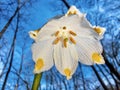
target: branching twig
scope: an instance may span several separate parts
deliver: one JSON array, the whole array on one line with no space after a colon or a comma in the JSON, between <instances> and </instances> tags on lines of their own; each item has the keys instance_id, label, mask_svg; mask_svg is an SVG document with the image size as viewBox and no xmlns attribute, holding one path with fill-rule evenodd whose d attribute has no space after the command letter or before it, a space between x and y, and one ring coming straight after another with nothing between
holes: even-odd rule
<instances>
[{"instance_id":1,"label":"branching twig","mask_svg":"<svg viewBox=\"0 0 120 90\"><path fill-rule=\"evenodd\" d=\"M26 0L20 7L19 4L16 8L16 9L14 13L10 18L3 28L0 33L0 39L1 39L3 35L11 23L14 18L17 14L20 9L25 5L27 1L28 1L30 0Z\"/></svg>"},{"instance_id":2,"label":"branching twig","mask_svg":"<svg viewBox=\"0 0 120 90\"><path fill-rule=\"evenodd\" d=\"M96 70L94 66L92 66L92 68L94 71L97 77L104 89L104 90L108 90L108 89L99 75L98 71Z\"/></svg>"},{"instance_id":3,"label":"branching twig","mask_svg":"<svg viewBox=\"0 0 120 90\"><path fill-rule=\"evenodd\" d=\"M13 73L18 76L20 80L21 80L25 83L27 90L30 90L28 86L28 82L21 77L19 73L17 73L17 71L12 65L12 68L16 71L10 71ZM16 90L18 88L14 89ZM17 85L18 87L18 84Z\"/></svg>"},{"instance_id":4,"label":"branching twig","mask_svg":"<svg viewBox=\"0 0 120 90\"><path fill-rule=\"evenodd\" d=\"M82 69L82 67L83 66L79 65L81 72L82 79L83 83L83 89L86 90L84 77Z\"/></svg>"},{"instance_id":5,"label":"branching twig","mask_svg":"<svg viewBox=\"0 0 120 90\"><path fill-rule=\"evenodd\" d=\"M70 6L67 2L66 0L62 0L62 1L69 10Z\"/></svg>"},{"instance_id":6,"label":"branching twig","mask_svg":"<svg viewBox=\"0 0 120 90\"><path fill-rule=\"evenodd\" d=\"M104 51L103 50L103 54L102 54L105 60L106 65L107 65L111 72L113 72L116 77L120 80L120 76L118 72L117 72L113 66L108 60L106 56Z\"/></svg>"},{"instance_id":7,"label":"branching twig","mask_svg":"<svg viewBox=\"0 0 120 90\"><path fill-rule=\"evenodd\" d=\"M113 90L114 89L110 81L109 80L109 79L105 74L99 65L96 66L98 67L100 72L104 75L110 86L111 90Z\"/></svg>"},{"instance_id":8,"label":"branching twig","mask_svg":"<svg viewBox=\"0 0 120 90\"><path fill-rule=\"evenodd\" d=\"M2 87L2 90L4 90L6 85L7 80L11 69L14 55L15 43L18 30L19 17L17 15L17 23L14 37L13 42L13 44L12 48L13 48L11 52L11 54L10 63L7 71L5 77Z\"/></svg>"}]
</instances>

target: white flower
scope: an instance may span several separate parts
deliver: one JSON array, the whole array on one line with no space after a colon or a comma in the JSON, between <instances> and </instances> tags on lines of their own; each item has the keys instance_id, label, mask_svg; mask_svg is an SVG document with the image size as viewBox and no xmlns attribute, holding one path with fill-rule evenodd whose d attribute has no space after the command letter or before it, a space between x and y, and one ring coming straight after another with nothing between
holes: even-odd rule
<instances>
[{"instance_id":1,"label":"white flower","mask_svg":"<svg viewBox=\"0 0 120 90\"><path fill-rule=\"evenodd\" d=\"M34 39L35 41L35 42L32 46L33 59L35 62L35 66L34 73L39 73L48 70L54 65L55 65L57 69L61 74L66 76L68 80L69 79L70 79L74 73L78 65L78 61L79 61L84 64L88 65L92 65L96 63L99 64L103 64L105 63L103 58L101 54L102 52L102 47L100 41L99 41L103 35L105 29L98 26L99 27L94 27L89 23L85 17L85 14L83 14L74 6L72 6L65 15L59 18L55 19L53 19L43 26L40 31L30 31L30 37Z\"/></svg>"}]
</instances>

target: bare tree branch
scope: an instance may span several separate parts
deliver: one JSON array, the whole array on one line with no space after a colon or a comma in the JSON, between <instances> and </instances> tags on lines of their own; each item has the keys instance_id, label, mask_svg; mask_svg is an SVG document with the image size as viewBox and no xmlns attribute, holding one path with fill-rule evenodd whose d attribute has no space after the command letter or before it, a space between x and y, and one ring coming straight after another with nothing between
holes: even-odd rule
<instances>
[{"instance_id":1,"label":"bare tree branch","mask_svg":"<svg viewBox=\"0 0 120 90\"><path fill-rule=\"evenodd\" d=\"M0 39L1 39L3 35L11 23L13 19L16 15L19 10L25 5L27 1L28 1L30 0L26 0L20 7L19 4L16 8L15 12L14 13L10 18L3 28L0 33Z\"/></svg>"},{"instance_id":2,"label":"bare tree branch","mask_svg":"<svg viewBox=\"0 0 120 90\"><path fill-rule=\"evenodd\" d=\"M99 74L93 65L92 68L94 71L97 77L104 89L104 90L108 90L108 89L99 75Z\"/></svg>"},{"instance_id":3,"label":"bare tree branch","mask_svg":"<svg viewBox=\"0 0 120 90\"><path fill-rule=\"evenodd\" d=\"M111 72L113 72L116 77L120 80L120 75L113 66L108 60L106 56L104 50L102 54L105 60L106 65L107 65Z\"/></svg>"},{"instance_id":4,"label":"bare tree branch","mask_svg":"<svg viewBox=\"0 0 120 90\"><path fill-rule=\"evenodd\" d=\"M66 0L62 0L62 1L69 10L70 6L67 2Z\"/></svg>"},{"instance_id":5,"label":"bare tree branch","mask_svg":"<svg viewBox=\"0 0 120 90\"><path fill-rule=\"evenodd\" d=\"M20 67L18 72L18 76L19 74L17 81L15 89L16 87L16 90L17 90L18 86L17 85L19 84L20 76L22 69L23 62L24 58L24 53L25 45L25 41L22 48L22 54L21 58ZM19 13L18 14L19 16ZM25 38L25 40L26 40L26 39Z\"/></svg>"},{"instance_id":6,"label":"bare tree branch","mask_svg":"<svg viewBox=\"0 0 120 90\"><path fill-rule=\"evenodd\" d=\"M27 86L29 86L27 81L22 78L18 72L17 74L17 70L12 66L12 68L16 71L10 71L13 73L18 76L20 80L21 80L25 83L27 90L29 90L31 89ZM18 90L16 87L18 87L18 83L15 87L15 89L13 90Z\"/></svg>"},{"instance_id":7,"label":"bare tree branch","mask_svg":"<svg viewBox=\"0 0 120 90\"><path fill-rule=\"evenodd\" d=\"M19 15L17 15L17 21L15 33L13 41L13 47L12 45L13 48L11 52L13 52L11 54L10 63L7 71L5 77L2 87L2 90L4 90L6 85L6 83L8 79L8 78L12 65L14 55L14 51L16 39L17 34L18 30L19 19Z\"/></svg>"},{"instance_id":8,"label":"bare tree branch","mask_svg":"<svg viewBox=\"0 0 120 90\"><path fill-rule=\"evenodd\" d=\"M120 86L120 80L119 80L116 78L115 77L113 73L108 71L108 69L104 66L106 65L102 65L102 66L109 75L111 75L111 76L114 80L116 85L116 89L119 90L120 88L119 84Z\"/></svg>"},{"instance_id":9,"label":"bare tree branch","mask_svg":"<svg viewBox=\"0 0 120 90\"><path fill-rule=\"evenodd\" d=\"M114 89L110 81L109 80L108 76L105 75L105 74L99 65L96 66L98 67L100 72L103 74L110 86L111 90L115 90Z\"/></svg>"},{"instance_id":10,"label":"bare tree branch","mask_svg":"<svg viewBox=\"0 0 120 90\"><path fill-rule=\"evenodd\" d=\"M81 72L82 79L83 83L83 89L86 90L84 77L82 69L82 67L83 66L79 65Z\"/></svg>"}]
</instances>

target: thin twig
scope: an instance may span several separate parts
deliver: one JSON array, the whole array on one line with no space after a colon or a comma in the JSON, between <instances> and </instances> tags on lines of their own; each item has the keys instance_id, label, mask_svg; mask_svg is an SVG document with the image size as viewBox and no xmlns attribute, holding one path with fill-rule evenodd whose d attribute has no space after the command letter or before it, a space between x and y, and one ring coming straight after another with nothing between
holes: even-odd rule
<instances>
[{"instance_id":1,"label":"thin twig","mask_svg":"<svg viewBox=\"0 0 120 90\"><path fill-rule=\"evenodd\" d=\"M14 37L13 42L13 47L12 45L13 48L11 52L11 54L10 63L7 71L6 74L2 87L2 90L4 90L6 85L6 83L8 79L8 78L12 65L14 54L15 45L16 39L17 34L18 30L19 17L17 17L17 23Z\"/></svg>"},{"instance_id":2,"label":"thin twig","mask_svg":"<svg viewBox=\"0 0 120 90\"><path fill-rule=\"evenodd\" d=\"M70 6L67 2L66 0L62 0L62 1L69 10Z\"/></svg>"},{"instance_id":3,"label":"thin twig","mask_svg":"<svg viewBox=\"0 0 120 90\"><path fill-rule=\"evenodd\" d=\"M18 12L26 3L27 2L30 0L26 0L20 7L19 4L16 8L15 12L14 13L10 18L3 28L0 33L0 39L1 39L3 35L13 20L15 16L16 16Z\"/></svg>"},{"instance_id":4,"label":"thin twig","mask_svg":"<svg viewBox=\"0 0 120 90\"><path fill-rule=\"evenodd\" d=\"M104 90L108 90L108 89L99 75L98 71L96 70L94 66L92 66L92 68L95 73L97 77L104 89Z\"/></svg>"}]
</instances>

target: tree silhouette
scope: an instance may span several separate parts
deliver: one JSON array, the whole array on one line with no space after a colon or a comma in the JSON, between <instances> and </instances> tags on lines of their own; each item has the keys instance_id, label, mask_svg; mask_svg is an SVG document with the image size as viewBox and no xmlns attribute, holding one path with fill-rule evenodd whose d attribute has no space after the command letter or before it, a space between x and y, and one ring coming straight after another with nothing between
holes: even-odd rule
<instances>
[{"instance_id":1,"label":"tree silhouette","mask_svg":"<svg viewBox=\"0 0 120 90\"><path fill-rule=\"evenodd\" d=\"M80 63L75 73L72 78L73 79L67 80L57 71L55 67L54 67L48 71L44 72L43 72L39 89L40 90L74 90L120 90L120 34L119 24L120 22L120 10L119 12L120 7L119 0L114 1L112 0L107 1L101 0L84 0L86 1L78 0L56 0L58 1L53 0L49 1L41 0L7 0L6 2L0 1L0 30L0 84L0 90L31 90L34 76L33 71L34 66L34 62L32 60L31 48L30 48L33 42L28 36L28 32L32 29L40 28L52 18L56 16L58 16L64 14L71 5L75 5L82 12L87 14L87 18L93 26L101 26L106 28L106 31L104 37L101 41L101 42L103 46L103 54L106 64L102 65L87 66ZM6 21L3 23L1 22Z\"/></svg>"}]
</instances>

